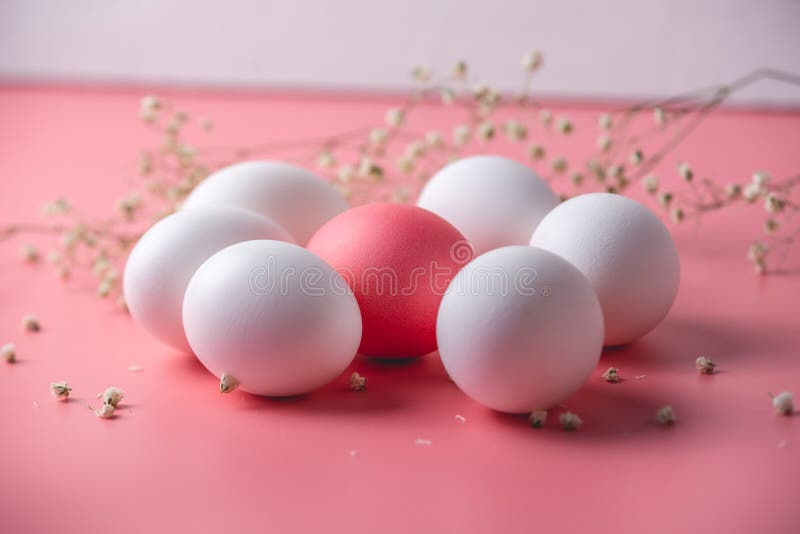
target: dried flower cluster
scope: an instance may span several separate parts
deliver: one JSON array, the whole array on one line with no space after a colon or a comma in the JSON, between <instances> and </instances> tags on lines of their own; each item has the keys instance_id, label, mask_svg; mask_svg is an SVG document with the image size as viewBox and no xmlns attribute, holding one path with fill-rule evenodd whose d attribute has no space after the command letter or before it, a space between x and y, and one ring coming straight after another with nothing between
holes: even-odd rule
<instances>
[{"instance_id":1,"label":"dried flower cluster","mask_svg":"<svg viewBox=\"0 0 800 534\"><path fill-rule=\"evenodd\" d=\"M713 360L705 356L701 356L696 359L695 363L697 368L700 373L705 374L713 374L716 368L716 364Z\"/></svg>"},{"instance_id":2,"label":"dried flower cluster","mask_svg":"<svg viewBox=\"0 0 800 534\"><path fill-rule=\"evenodd\" d=\"M8 363L15 363L17 358L16 349L15 345L12 343L5 343L0 349L0 357Z\"/></svg>"},{"instance_id":3,"label":"dried flower cluster","mask_svg":"<svg viewBox=\"0 0 800 534\"><path fill-rule=\"evenodd\" d=\"M620 382L621 378L619 375L619 369L614 367L609 367L602 376L605 381L612 383L616 383Z\"/></svg>"},{"instance_id":4,"label":"dried flower cluster","mask_svg":"<svg viewBox=\"0 0 800 534\"><path fill-rule=\"evenodd\" d=\"M224 394L233 392L238 388L240 384L238 380L231 375L227 373L223 373L220 380L219 391Z\"/></svg>"},{"instance_id":5,"label":"dried flower cluster","mask_svg":"<svg viewBox=\"0 0 800 534\"><path fill-rule=\"evenodd\" d=\"M65 380L60 382L54 382L50 384L50 389L51 395L60 401L64 401L68 399L71 393L72 389Z\"/></svg>"},{"instance_id":6,"label":"dried flower cluster","mask_svg":"<svg viewBox=\"0 0 800 534\"><path fill-rule=\"evenodd\" d=\"M46 256L56 275L66 279L74 269L88 267L97 279L97 294L103 298L115 297L121 303L118 267L145 227L179 208L186 197L209 173L239 160L259 157L276 158L315 168L356 205L369 200L412 201L427 179L440 167L464 153L471 145L502 142L515 146L565 198L578 193L600 190L624 194L637 182L667 218L677 224L737 204L751 205L764 212L764 223L747 254L758 274L778 266L800 232L793 217L800 208L796 197L800 175L774 180L767 171L756 170L750 179L719 184L689 162L678 162L673 176L656 177L653 171L699 123L735 92L767 78L800 86L800 77L764 68L721 87L679 95L656 102L642 102L615 112L601 113L597 119L598 138L585 159L573 162L547 148L549 138L572 135L577 127L568 116L556 116L539 102L531 91L533 78L544 63L543 54L534 50L521 58L522 88L515 96L504 95L489 85L471 85L469 65L461 60L439 80L427 67L416 67L412 72L414 86L404 104L387 109L382 123L325 137L281 141L244 147L203 147L187 140L213 131L213 123L205 117L196 118L153 95L142 98L138 111L140 120L160 136L158 144L141 152L131 173L139 177L139 186L116 201L113 214L102 220L88 220L64 198L57 198L41 208L46 224L16 224L0 230L0 239L19 233L49 233L59 238ZM414 113L424 113L423 104L434 102L461 111L463 119L419 133L408 126ZM40 252L30 244L20 250L25 262L38 262Z\"/></svg>"}]
</instances>

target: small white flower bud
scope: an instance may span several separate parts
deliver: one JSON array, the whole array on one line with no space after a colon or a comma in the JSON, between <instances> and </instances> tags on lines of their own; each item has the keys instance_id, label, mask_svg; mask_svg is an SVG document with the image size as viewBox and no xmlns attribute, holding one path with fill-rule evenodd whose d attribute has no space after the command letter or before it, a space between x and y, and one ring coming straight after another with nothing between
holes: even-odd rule
<instances>
[{"instance_id":1,"label":"small white flower bud","mask_svg":"<svg viewBox=\"0 0 800 534\"><path fill-rule=\"evenodd\" d=\"M431 148L439 148L443 146L443 139L442 135L439 131L433 130L426 133L425 140L426 144Z\"/></svg>"},{"instance_id":2,"label":"small white flower bud","mask_svg":"<svg viewBox=\"0 0 800 534\"><path fill-rule=\"evenodd\" d=\"M580 417L576 414L568 411L563 413L559 415L559 420L563 429L567 431L575 431L582 425L582 421Z\"/></svg>"},{"instance_id":3,"label":"small white flower bud","mask_svg":"<svg viewBox=\"0 0 800 534\"><path fill-rule=\"evenodd\" d=\"M102 393L97 395L97 397L102 399L104 404L110 405L117 409L119 404L122 400L125 394L125 392L119 388L113 386L108 388Z\"/></svg>"},{"instance_id":4,"label":"small white flower bud","mask_svg":"<svg viewBox=\"0 0 800 534\"><path fill-rule=\"evenodd\" d=\"M541 109L538 116L541 123L546 126L550 125L552 122L552 113L546 109Z\"/></svg>"},{"instance_id":5,"label":"small white flower bud","mask_svg":"<svg viewBox=\"0 0 800 534\"><path fill-rule=\"evenodd\" d=\"M606 135L601 135L597 140L597 146L599 150L603 152L607 152L610 148L612 144L611 139Z\"/></svg>"},{"instance_id":6,"label":"small white flower bud","mask_svg":"<svg viewBox=\"0 0 800 534\"><path fill-rule=\"evenodd\" d=\"M772 405L776 412L781 415L791 415L794 413L793 396L791 392L785 391L772 397Z\"/></svg>"},{"instance_id":7,"label":"small white flower bud","mask_svg":"<svg viewBox=\"0 0 800 534\"><path fill-rule=\"evenodd\" d=\"M769 182L771 180L771 176L768 172L764 171L756 171L752 176L752 183L761 188L765 187Z\"/></svg>"},{"instance_id":8,"label":"small white flower bud","mask_svg":"<svg viewBox=\"0 0 800 534\"><path fill-rule=\"evenodd\" d=\"M397 108L391 108L386 112L386 116L385 118L386 122L390 127L395 128L402 126L405 120L405 113L403 109Z\"/></svg>"},{"instance_id":9,"label":"small white flower bud","mask_svg":"<svg viewBox=\"0 0 800 534\"><path fill-rule=\"evenodd\" d=\"M642 149L636 149L631 153L629 157L629 161L634 165L639 165L644 159L644 155Z\"/></svg>"},{"instance_id":10,"label":"small white flower bud","mask_svg":"<svg viewBox=\"0 0 800 534\"><path fill-rule=\"evenodd\" d=\"M574 129L574 125L568 118L564 117L560 117L556 123L556 127L557 131L563 134L567 135L571 133Z\"/></svg>"},{"instance_id":11,"label":"small white flower bud","mask_svg":"<svg viewBox=\"0 0 800 534\"><path fill-rule=\"evenodd\" d=\"M659 184L658 179L655 175L645 175L641 181L642 187L645 192L649 194L654 194L657 192Z\"/></svg>"},{"instance_id":12,"label":"small white flower bud","mask_svg":"<svg viewBox=\"0 0 800 534\"><path fill-rule=\"evenodd\" d=\"M670 406L663 406L657 410L655 418L656 422L661 425L673 425L676 421L676 417L673 408Z\"/></svg>"},{"instance_id":13,"label":"small white flower bud","mask_svg":"<svg viewBox=\"0 0 800 534\"><path fill-rule=\"evenodd\" d=\"M524 70L531 72L538 70L541 66L543 62L543 54L539 51L531 51L523 56L520 63Z\"/></svg>"},{"instance_id":14,"label":"small white flower bud","mask_svg":"<svg viewBox=\"0 0 800 534\"><path fill-rule=\"evenodd\" d=\"M495 135L495 128L492 122L488 121L485 121L478 125L477 129L477 133L479 137L487 141L493 139Z\"/></svg>"},{"instance_id":15,"label":"small white flower bud","mask_svg":"<svg viewBox=\"0 0 800 534\"><path fill-rule=\"evenodd\" d=\"M39 254L38 250L34 245L26 244L21 248L20 253L20 257L25 261L31 263L36 263L39 259Z\"/></svg>"},{"instance_id":16,"label":"small white flower bud","mask_svg":"<svg viewBox=\"0 0 800 534\"><path fill-rule=\"evenodd\" d=\"M655 124L660 125L665 124L666 120L666 114L664 110L660 108L655 108L653 111L653 117Z\"/></svg>"},{"instance_id":17,"label":"small white flower bud","mask_svg":"<svg viewBox=\"0 0 800 534\"><path fill-rule=\"evenodd\" d=\"M15 345L12 343L5 343L0 349L0 357L8 363L15 363L17 358Z\"/></svg>"},{"instance_id":18,"label":"small white flower bud","mask_svg":"<svg viewBox=\"0 0 800 534\"><path fill-rule=\"evenodd\" d=\"M459 147L466 145L470 141L471 135L469 126L465 125L457 125L453 130L453 141L456 146Z\"/></svg>"},{"instance_id":19,"label":"small white flower bud","mask_svg":"<svg viewBox=\"0 0 800 534\"><path fill-rule=\"evenodd\" d=\"M531 427L536 428L541 428L545 424L547 417L547 410L533 410L529 415L528 419Z\"/></svg>"},{"instance_id":20,"label":"small white flower bud","mask_svg":"<svg viewBox=\"0 0 800 534\"><path fill-rule=\"evenodd\" d=\"M613 124L612 118L609 114L603 113L598 118L598 127L603 130L609 130Z\"/></svg>"},{"instance_id":21,"label":"small white flower bud","mask_svg":"<svg viewBox=\"0 0 800 534\"><path fill-rule=\"evenodd\" d=\"M622 379L619 375L619 369L614 367L609 367L602 376L604 380L608 382L615 383L619 382Z\"/></svg>"},{"instance_id":22,"label":"small white flower bud","mask_svg":"<svg viewBox=\"0 0 800 534\"><path fill-rule=\"evenodd\" d=\"M694 175L693 171L688 163L683 162L678 165L677 170L679 175L684 181L689 182L693 180Z\"/></svg>"},{"instance_id":23,"label":"small white flower bud","mask_svg":"<svg viewBox=\"0 0 800 534\"><path fill-rule=\"evenodd\" d=\"M322 169L330 169L335 165L336 161L335 157L330 151L325 151L318 156L317 161L317 166Z\"/></svg>"},{"instance_id":24,"label":"small white flower bud","mask_svg":"<svg viewBox=\"0 0 800 534\"><path fill-rule=\"evenodd\" d=\"M715 370L716 364L713 360L705 356L701 356L696 359L695 363L698 370L702 374L713 374Z\"/></svg>"},{"instance_id":25,"label":"small white flower bud","mask_svg":"<svg viewBox=\"0 0 800 534\"><path fill-rule=\"evenodd\" d=\"M673 223L679 223L683 221L685 217L685 214L682 208L677 207L670 210L670 217Z\"/></svg>"},{"instance_id":26,"label":"small white flower bud","mask_svg":"<svg viewBox=\"0 0 800 534\"><path fill-rule=\"evenodd\" d=\"M60 382L54 382L50 384L50 390L51 394L59 401L63 401L68 399L72 390L69 386L67 382L62 381Z\"/></svg>"},{"instance_id":27,"label":"small white flower bud","mask_svg":"<svg viewBox=\"0 0 800 534\"><path fill-rule=\"evenodd\" d=\"M727 198L732 199L737 198L741 193L741 186L737 184L728 184L725 188L725 193Z\"/></svg>"},{"instance_id":28,"label":"small white flower bud","mask_svg":"<svg viewBox=\"0 0 800 534\"><path fill-rule=\"evenodd\" d=\"M759 185L755 183L751 183L746 186L743 191L743 197L747 203L754 203L756 199L762 195L763 191Z\"/></svg>"},{"instance_id":29,"label":"small white flower bud","mask_svg":"<svg viewBox=\"0 0 800 534\"><path fill-rule=\"evenodd\" d=\"M32 332L37 332L41 330L41 326L37 318L32 314L25 314L22 319L22 325L24 330Z\"/></svg>"},{"instance_id":30,"label":"small white flower bud","mask_svg":"<svg viewBox=\"0 0 800 534\"><path fill-rule=\"evenodd\" d=\"M551 161L551 167L552 171L559 174L564 172L568 167L568 163L566 159L562 157L560 157Z\"/></svg>"},{"instance_id":31,"label":"small white flower bud","mask_svg":"<svg viewBox=\"0 0 800 534\"><path fill-rule=\"evenodd\" d=\"M113 405L109 404L103 404L102 406L94 411L95 415L99 418L109 419L114 417L116 409Z\"/></svg>"}]
</instances>

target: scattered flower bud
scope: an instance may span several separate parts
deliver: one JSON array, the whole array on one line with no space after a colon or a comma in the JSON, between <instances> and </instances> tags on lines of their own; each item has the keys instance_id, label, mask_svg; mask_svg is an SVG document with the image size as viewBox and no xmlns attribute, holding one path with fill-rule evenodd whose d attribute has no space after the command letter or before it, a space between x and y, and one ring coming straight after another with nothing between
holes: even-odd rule
<instances>
[{"instance_id":1,"label":"scattered flower bud","mask_svg":"<svg viewBox=\"0 0 800 534\"><path fill-rule=\"evenodd\" d=\"M654 122L658 125L663 125L666 121L666 114L664 110L660 108L656 108L653 110L653 114Z\"/></svg>"},{"instance_id":2,"label":"scattered flower bud","mask_svg":"<svg viewBox=\"0 0 800 534\"><path fill-rule=\"evenodd\" d=\"M685 217L684 209L677 207L670 210L670 217L673 223L679 223L683 221Z\"/></svg>"},{"instance_id":3,"label":"scattered flower bud","mask_svg":"<svg viewBox=\"0 0 800 534\"><path fill-rule=\"evenodd\" d=\"M672 193L663 191L658 194L657 199L658 204L663 207L668 207L672 201L673 197Z\"/></svg>"},{"instance_id":4,"label":"scattered flower bud","mask_svg":"<svg viewBox=\"0 0 800 534\"><path fill-rule=\"evenodd\" d=\"M749 203L753 203L758 197L762 195L763 190L758 184L752 183L746 186L743 191L743 196L745 200Z\"/></svg>"},{"instance_id":5,"label":"scattered flower bud","mask_svg":"<svg viewBox=\"0 0 800 534\"><path fill-rule=\"evenodd\" d=\"M238 389L239 385L239 381L235 378L227 373L223 373L221 378L219 387L220 393L230 393Z\"/></svg>"},{"instance_id":6,"label":"scattered flower bud","mask_svg":"<svg viewBox=\"0 0 800 534\"><path fill-rule=\"evenodd\" d=\"M380 128L376 128L371 130L369 134L369 140L372 145L379 147L384 145L388 139L388 133L386 129Z\"/></svg>"},{"instance_id":7,"label":"scattered flower bud","mask_svg":"<svg viewBox=\"0 0 800 534\"><path fill-rule=\"evenodd\" d=\"M332 168L335 164L336 160L333 154L329 151L325 151L318 156L317 161L317 167L324 169L328 169Z\"/></svg>"},{"instance_id":8,"label":"scattered flower bud","mask_svg":"<svg viewBox=\"0 0 800 534\"><path fill-rule=\"evenodd\" d=\"M584 175L579 172L572 172L570 175L570 182L571 182L573 186L577 187L581 185L584 181Z\"/></svg>"},{"instance_id":9,"label":"scattered flower bud","mask_svg":"<svg viewBox=\"0 0 800 534\"><path fill-rule=\"evenodd\" d=\"M769 246L764 243L760 243L756 242L751 245L748 250L747 256L751 261L755 261L763 259L767 254L769 250Z\"/></svg>"},{"instance_id":10,"label":"scattered flower bud","mask_svg":"<svg viewBox=\"0 0 800 534\"><path fill-rule=\"evenodd\" d=\"M688 163L683 162L678 165L677 170L679 175L685 182L689 182L693 180L694 175L693 171Z\"/></svg>"},{"instance_id":11,"label":"scattered flower bud","mask_svg":"<svg viewBox=\"0 0 800 534\"><path fill-rule=\"evenodd\" d=\"M549 110L545 109L540 110L540 111L538 116L541 123L546 126L550 125L552 122L552 114Z\"/></svg>"},{"instance_id":12,"label":"scattered flower bud","mask_svg":"<svg viewBox=\"0 0 800 534\"><path fill-rule=\"evenodd\" d=\"M545 424L547 417L547 410L535 410L530 413L528 419L531 427L536 428L541 428Z\"/></svg>"},{"instance_id":13,"label":"scattered flower bud","mask_svg":"<svg viewBox=\"0 0 800 534\"><path fill-rule=\"evenodd\" d=\"M557 121L556 126L557 131L563 134L568 135L573 131L574 127L573 123L569 119L564 117L560 117Z\"/></svg>"},{"instance_id":14,"label":"scattered flower bud","mask_svg":"<svg viewBox=\"0 0 800 534\"><path fill-rule=\"evenodd\" d=\"M784 415L793 415L794 412L793 397L792 393L785 391L772 397L772 404L777 414Z\"/></svg>"},{"instance_id":15,"label":"scattered flower bud","mask_svg":"<svg viewBox=\"0 0 800 534\"><path fill-rule=\"evenodd\" d=\"M657 410L655 419L658 424L663 425L671 425L675 423L676 419L674 411L671 406L663 406Z\"/></svg>"},{"instance_id":16,"label":"scattered flower bud","mask_svg":"<svg viewBox=\"0 0 800 534\"><path fill-rule=\"evenodd\" d=\"M447 106L452 105L455 100L455 92L450 88L443 88L440 93L440 97L443 104Z\"/></svg>"},{"instance_id":17,"label":"scattered flower bud","mask_svg":"<svg viewBox=\"0 0 800 534\"><path fill-rule=\"evenodd\" d=\"M355 372L349 377L349 385L351 390L356 391L363 391L366 387L367 382L367 378L362 376L359 373Z\"/></svg>"},{"instance_id":18,"label":"scattered flower bud","mask_svg":"<svg viewBox=\"0 0 800 534\"><path fill-rule=\"evenodd\" d=\"M771 180L771 176L768 172L764 171L756 171L752 176L752 183L758 187L758 188L762 188L767 185L770 180Z\"/></svg>"},{"instance_id":19,"label":"scattered flower bud","mask_svg":"<svg viewBox=\"0 0 800 534\"><path fill-rule=\"evenodd\" d=\"M610 148L612 143L610 138L606 135L603 135L597 138L597 146L599 150L603 152L607 152Z\"/></svg>"},{"instance_id":20,"label":"scattered flower bud","mask_svg":"<svg viewBox=\"0 0 800 534\"><path fill-rule=\"evenodd\" d=\"M340 181L346 183L350 182L352 178L355 174L355 168L351 165L344 165L337 170L337 176Z\"/></svg>"},{"instance_id":21,"label":"scattered flower bud","mask_svg":"<svg viewBox=\"0 0 800 534\"><path fill-rule=\"evenodd\" d=\"M14 343L5 343L0 349L0 356L8 363L16 363L16 349Z\"/></svg>"},{"instance_id":22,"label":"scattered flower bud","mask_svg":"<svg viewBox=\"0 0 800 534\"><path fill-rule=\"evenodd\" d=\"M459 80L463 80L466 78L468 70L468 66L466 62L462 60L456 63L453 68L453 77Z\"/></svg>"},{"instance_id":23,"label":"scattered flower bud","mask_svg":"<svg viewBox=\"0 0 800 534\"><path fill-rule=\"evenodd\" d=\"M495 135L495 128L492 122L488 121L485 121L479 124L476 131L479 137L487 141L493 139Z\"/></svg>"},{"instance_id":24,"label":"scattered flower bud","mask_svg":"<svg viewBox=\"0 0 800 534\"><path fill-rule=\"evenodd\" d=\"M741 194L741 186L737 184L728 184L725 188L725 193L728 199L733 199L738 198Z\"/></svg>"},{"instance_id":25,"label":"scattered flower bud","mask_svg":"<svg viewBox=\"0 0 800 534\"><path fill-rule=\"evenodd\" d=\"M620 382L621 378L619 375L619 369L614 367L609 367L602 376L606 381L612 383L616 383Z\"/></svg>"},{"instance_id":26,"label":"scattered flower bud","mask_svg":"<svg viewBox=\"0 0 800 534\"><path fill-rule=\"evenodd\" d=\"M398 108L392 108L387 111L385 118L386 122L390 127L395 128L402 126L405 120L405 113L402 109Z\"/></svg>"},{"instance_id":27,"label":"scattered flower bud","mask_svg":"<svg viewBox=\"0 0 800 534\"><path fill-rule=\"evenodd\" d=\"M466 145L470 141L471 135L469 126L465 125L457 125L453 130L453 141L456 146L459 147Z\"/></svg>"},{"instance_id":28,"label":"scattered flower bud","mask_svg":"<svg viewBox=\"0 0 800 534\"><path fill-rule=\"evenodd\" d=\"M568 163L566 159L562 157L560 157L551 161L551 167L552 171L559 174L565 172L568 166Z\"/></svg>"},{"instance_id":29,"label":"scattered flower bud","mask_svg":"<svg viewBox=\"0 0 800 534\"><path fill-rule=\"evenodd\" d=\"M26 244L21 248L20 253L21 258L26 262L33 263L37 262L39 258L39 254L38 250L34 245Z\"/></svg>"},{"instance_id":30,"label":"scattered flower bud","mask_svg":"<svg viewBox=\"0 0 800 534\"><path fill-rule=\"evenodd\" d=\"M659 184L658 179L655 175L650 174L643 177L641 180L642 187L645 192L649 194L654 194L657 192Z\"/></svg>"},{"instance_id":31,"label":"scattered flower bud","mask_svg":"<svg viewBox=\"0 0 800 534\"><path fill-rule=\"evenodd\" d=\"M765 221L764 226L764 232L768 234L771 234L775 232L779 227L779 223L775 220L770 218Z\"/></svg>"},{"instance_id":32,"label":"scattered flower bud","mask_svg":"<svg viewBox=\"0 0 800 534\"><path fill-rule=\"evenodd\" d=\"M429 82L431 78L431 71L427 68L420 66L416 66L412 71L412 76L414 80L421 84L425 84Z\"/></svg>"},{"instance_id":33,"label":"scattered flower bud","mask_svg":"<svg viewBox=\"0 0 800 534\"><path fill-rule=\"evenodd\" d=\"M124 396L124 391L116 387L108 387L104 392L97 395L97 398L102 398L104 404L114 406L112 407L117 408L119 403L121 402Z\"/></svg>"},{"instance_id":34,"label":"scattered flower bud","mask_svg":"<svg viewBox=\"0 0 800 534\"><path fill-rule=\"evenodd\" d=\"M546 152L544 148L541 144L536 143L532 143L528 148L527 152L529 157L533 160L541 160L546 156Z\"/></svg>"},{"instance_id":35,"label":"scattered flower bud","mask_svg":"<svg viewBox=\"0 0 800 534\"><path fill-rule=\"evenodd\" d=\"M774 193L770 193L766 196L765 203L765 210L769 213L773 214L782 212L785 206L785 201L781 199Z\"/></svg>"},{"instance_id":36,"label":"scattered flower bud","mask_svg":"<svg viewBox=\"0 0 800 534\"><path fill-rule=\"evenodd\" d=\"M443 139L442 135L439 131L433 130L427 133L425 139L426 144L431 148L440 148L443 144Z\"/></svg>"},{"instance_id":37,"label":"scattered flower bud","mask_svg":"<svg viewBox=\"0 0 800 534\"><path fill-rule=\"evenodd\" d=\"M50 391L53 396L59 401L63 401L68 399L72 390L65 381L60 382L54 382L50 384Z\"/></svg>"},{"instance_id":38,"label":"scattered flower bud","mask_svg":"<svg viewBox=\"0 0 800 534\"><path fill-rule=\"evenodd\" d=\"M32 332L37 332L41 330L41 326L37 318L32 314L25 314L22 319L22 326L24 330Z\"/></svg>"},{"instance_id":39,"label":"scattered flower bud","mask_svg":"<svg viewBox=\"0 0 800 534\"><path fill-rule=\"evenodd\" d=\"M523 56L521 60L521 65L525 71L532 72L538 70L541 66L543 62L543 54L538 51L531 51Z\"/></svg>"},{"instance_id":40,"label":"scattered flower bud","mask_svg":"<svg viewBox=\"0 0 800 534\"><path fill-rule=\"evenodd\" d=\"M99 418L109 419L114 417L116 409L114 405L108 404L103 404L102 406L94 411L95 415Z\"/></svg>"},{"instance_id":41,"label":"scattered flower bud","mask_svg":"<svg viewBox=\"0 0 800 534\"><path fill-rule=\"evenodd\" d=\"M695 363L697 368L700 373L705 374L713 374L716 366L716 364L713 360L705 356L701 356L696 359Z\"/></svg>"},{"instance_id":42,"label":"scattered flower bud","mask_svg":"<svg viewBox=\"0 0 800 534\"><path fill-rule=\"evenodd\" d=\"M508 138L513 141L522 141L526 139L528 134L528 130L524 125L519 122L515 120L510 120L504 124L504 131Z\"/></svg>"},{"instance_id":43,"label":"scattered flower bud","mask_svg":"<svg viewBox=\"0 0 800 534\"><path fill-rule=\"evenodd\" d=\"M575 431L582 425L582 421L580 417L576 414L568 411L563 413L559 415L559 420L563 429L567 431Z\"/></svg>"},{"instance_id":44,"label":"scattered flower bud","mask_svg":"<svg viewBox=\"0 0 800 534\"><path fill-rule=\"evenodd\" d=\"M639 165L644 159L644 155L642 150L641 149L637 149L633 151L629 157L629 161L634 165Z\"/></svg>"},{"instance_id":45,"label":"scattered flower bud","mask_svg":"<svg viewBox=\"0 0 800 534\"><path fill-rule=\"evenodd\" d=\"M598 127L603 130L609 130L613 124L611 116L607 114L601 114L598 118Z\"/></svg>"}]
</instances>

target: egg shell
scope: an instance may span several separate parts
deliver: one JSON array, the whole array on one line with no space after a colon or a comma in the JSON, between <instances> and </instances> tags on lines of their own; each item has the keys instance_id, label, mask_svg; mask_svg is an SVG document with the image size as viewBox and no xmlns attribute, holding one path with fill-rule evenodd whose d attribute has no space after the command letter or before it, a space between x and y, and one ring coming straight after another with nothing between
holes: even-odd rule
<instances>
[{"instance_id":1,"label":"egg shell","mask_svg":"<svg viewBox=\"0 0 800 534\"><path fill-rule=\"evenodd\" d=\"M271 218L288 230L298 244L304 245L315 231L326 221L350 207L343 196L328 183L308 170L290 164L274 161L247 161L226 167L212 174L197 186L184 203L184 207L211 206L233 206L251 210Z\"/></svg>"},{"instance_id":2,"label":"egg shell","mask_svg":"<svg viewBox=\"0 0 800 534\"><path fill-rule=\"evenodd\" d=\"M260 240L240 243L223 249L205 262L190 280L183 304L183 318L187 337L196 355L203 365L218 378L227 373L239 381L242 390L258 395L285 396L307 393L334 379L344 371L355 356L361 337L361 320L357 303L345 281L320 258L299 246L277 241Z\"/></svg>"},{"instance_id":3,"label":"egg shell","mask_svg":"<svg viewBox=\"0 0 800 534\"><path fill-rule=\"evenodd\" d=\"M477 255L502 246L527 244L539 221L558 204L558 198L546 182L539 177L532 169L516 161L499 156L483 155L460 159L444 167L432 177L421 192L417 205L438 214L459 229L472 243Z\"/></svg>"},{"instance_id":4,"label":"egg shell","mask_svg":"<svg viewBox=\"0 0 800 534\"><path fill-rule=\"evenodd\" d=\"M602 306L605 319L605 345L619 345L633 341L656 327L667 314L676 297L680 276L680 265L678 252L667 228L649 209L634 200L617 194L594 193L575 197L561 204L544 218L531 238L531 244L554 252L572 263L590 280Z\"/></svg>"},{"instance_id":5,"label":"egg shell","mask_svg":"<svg viewBox=\"0 0 800 534\"><path fill-rule=\"evenodd\" d=\"M601 308L588 280L573 266L553 253L528 246L512 246L493 250L478 257L461 270L451 283L439 309L437 325L437 337L441 359L449 375L460 389L475 401L495 410L512 413L528 413L537 409L546 409L562 402L582 386L595 368L602 350L603 324Z\"/></svg>"},{"instance_id":6,"label":"egg shell","mask_svg":"<svg viewBox=\"0 0 800 534\"><path fill-rule=\"evenodd\" d=\"M184 333L182 318L182 304L185 290L193 274L202 263L216 252L234 243L255 239L274 239L294 241L288 232L277 223L265 217L246 210L228 207L198 207L180 211L161 220L148 229L133 248L126 264L123 277L123 288L126 304L134 320L153 336L176 349L190 351L190 347Z\"/></svg>"},{"instance_id":7,"label":"egg shell","mask_svg":"<svg viewBox=\"0 0 800 534\"><path fill-rule=\"evenodd\" d=\"M448 283L456 273L472 256L472 249L459 231L441 217L416 206L391 203L373 203L349 210L330 220L309 240L308 249L319 255L344 276L352 286L362 312L363 332L360 352L371 356L400 358L420 356L436 350L435 323L439 303Z\"/></svg>"}]
</instances>

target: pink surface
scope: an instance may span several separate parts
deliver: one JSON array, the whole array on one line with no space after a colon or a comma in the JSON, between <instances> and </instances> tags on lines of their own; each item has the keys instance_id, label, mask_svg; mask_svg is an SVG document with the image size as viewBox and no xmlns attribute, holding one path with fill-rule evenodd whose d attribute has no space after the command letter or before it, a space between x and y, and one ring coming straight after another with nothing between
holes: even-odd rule
<instances>
[{"instance_id":1,"label":"pink surface","mask_svg":"<svg viewBox=\"0 0 800 534\"><path fill-rule=\"evenodd\" d=\"M358 358L352 367L370 379L363 393L349 392L345 376L322 390L302 398L272 401L238 392L222 397L215 379L192 357L164 348L135 326L129 317L96 298L92 279L77 277L66 285L51 275L46 264L24 267L16 257L21 238L0 244L0 342L15 341L21 361L16 365L0 364L0 515L3 532L186 532L255 531L374 532L447 531L469 532L792 533L800 526L800 417L774 416L767 393L791 390L800 395L800 278L797 255L788 259L783 275L755 278L743 254L749 241L758 235L759 220L736 209L675 230L684 267L677 303L662 326L630 347L606 351L592 380L566 404L585 420L579 432L529 428L523 418L495 414L470 401L446 378L436 354L401 364ZM129 187L117 169L154 140L135 121L139 93L7 88L0 90L0 223L34 219L40 203L62 194L100 214ZM231 144L323 134L380 121L387 101L253 95L173 95L184 107L216 118L218 139ZM729 113L712 118L664 164L686 159L722 178L745 180L755 168L767 167L778 177L797 171L800 115ZM115 420L97 420L85 405L110 384L126 389L125 407ZM568 109L578 126L575 136L550 145L568 155L593 141L595 108ZM47 386L54 380L69 380L76 398L66 403L51 401ZM650 423L657 407L673 404L680 422L670 429ZM719 374L699 376L692 362L701 353L719 361ZM44 330L37 334L22 333L18 322L25 312L38 313ZM604 383L598 375L612 364L628 379L617 385ZM131 364L143 366L141 374L126 371ZM429 122L447 112L431 111Z\"/></svg>"}]
</instances>

